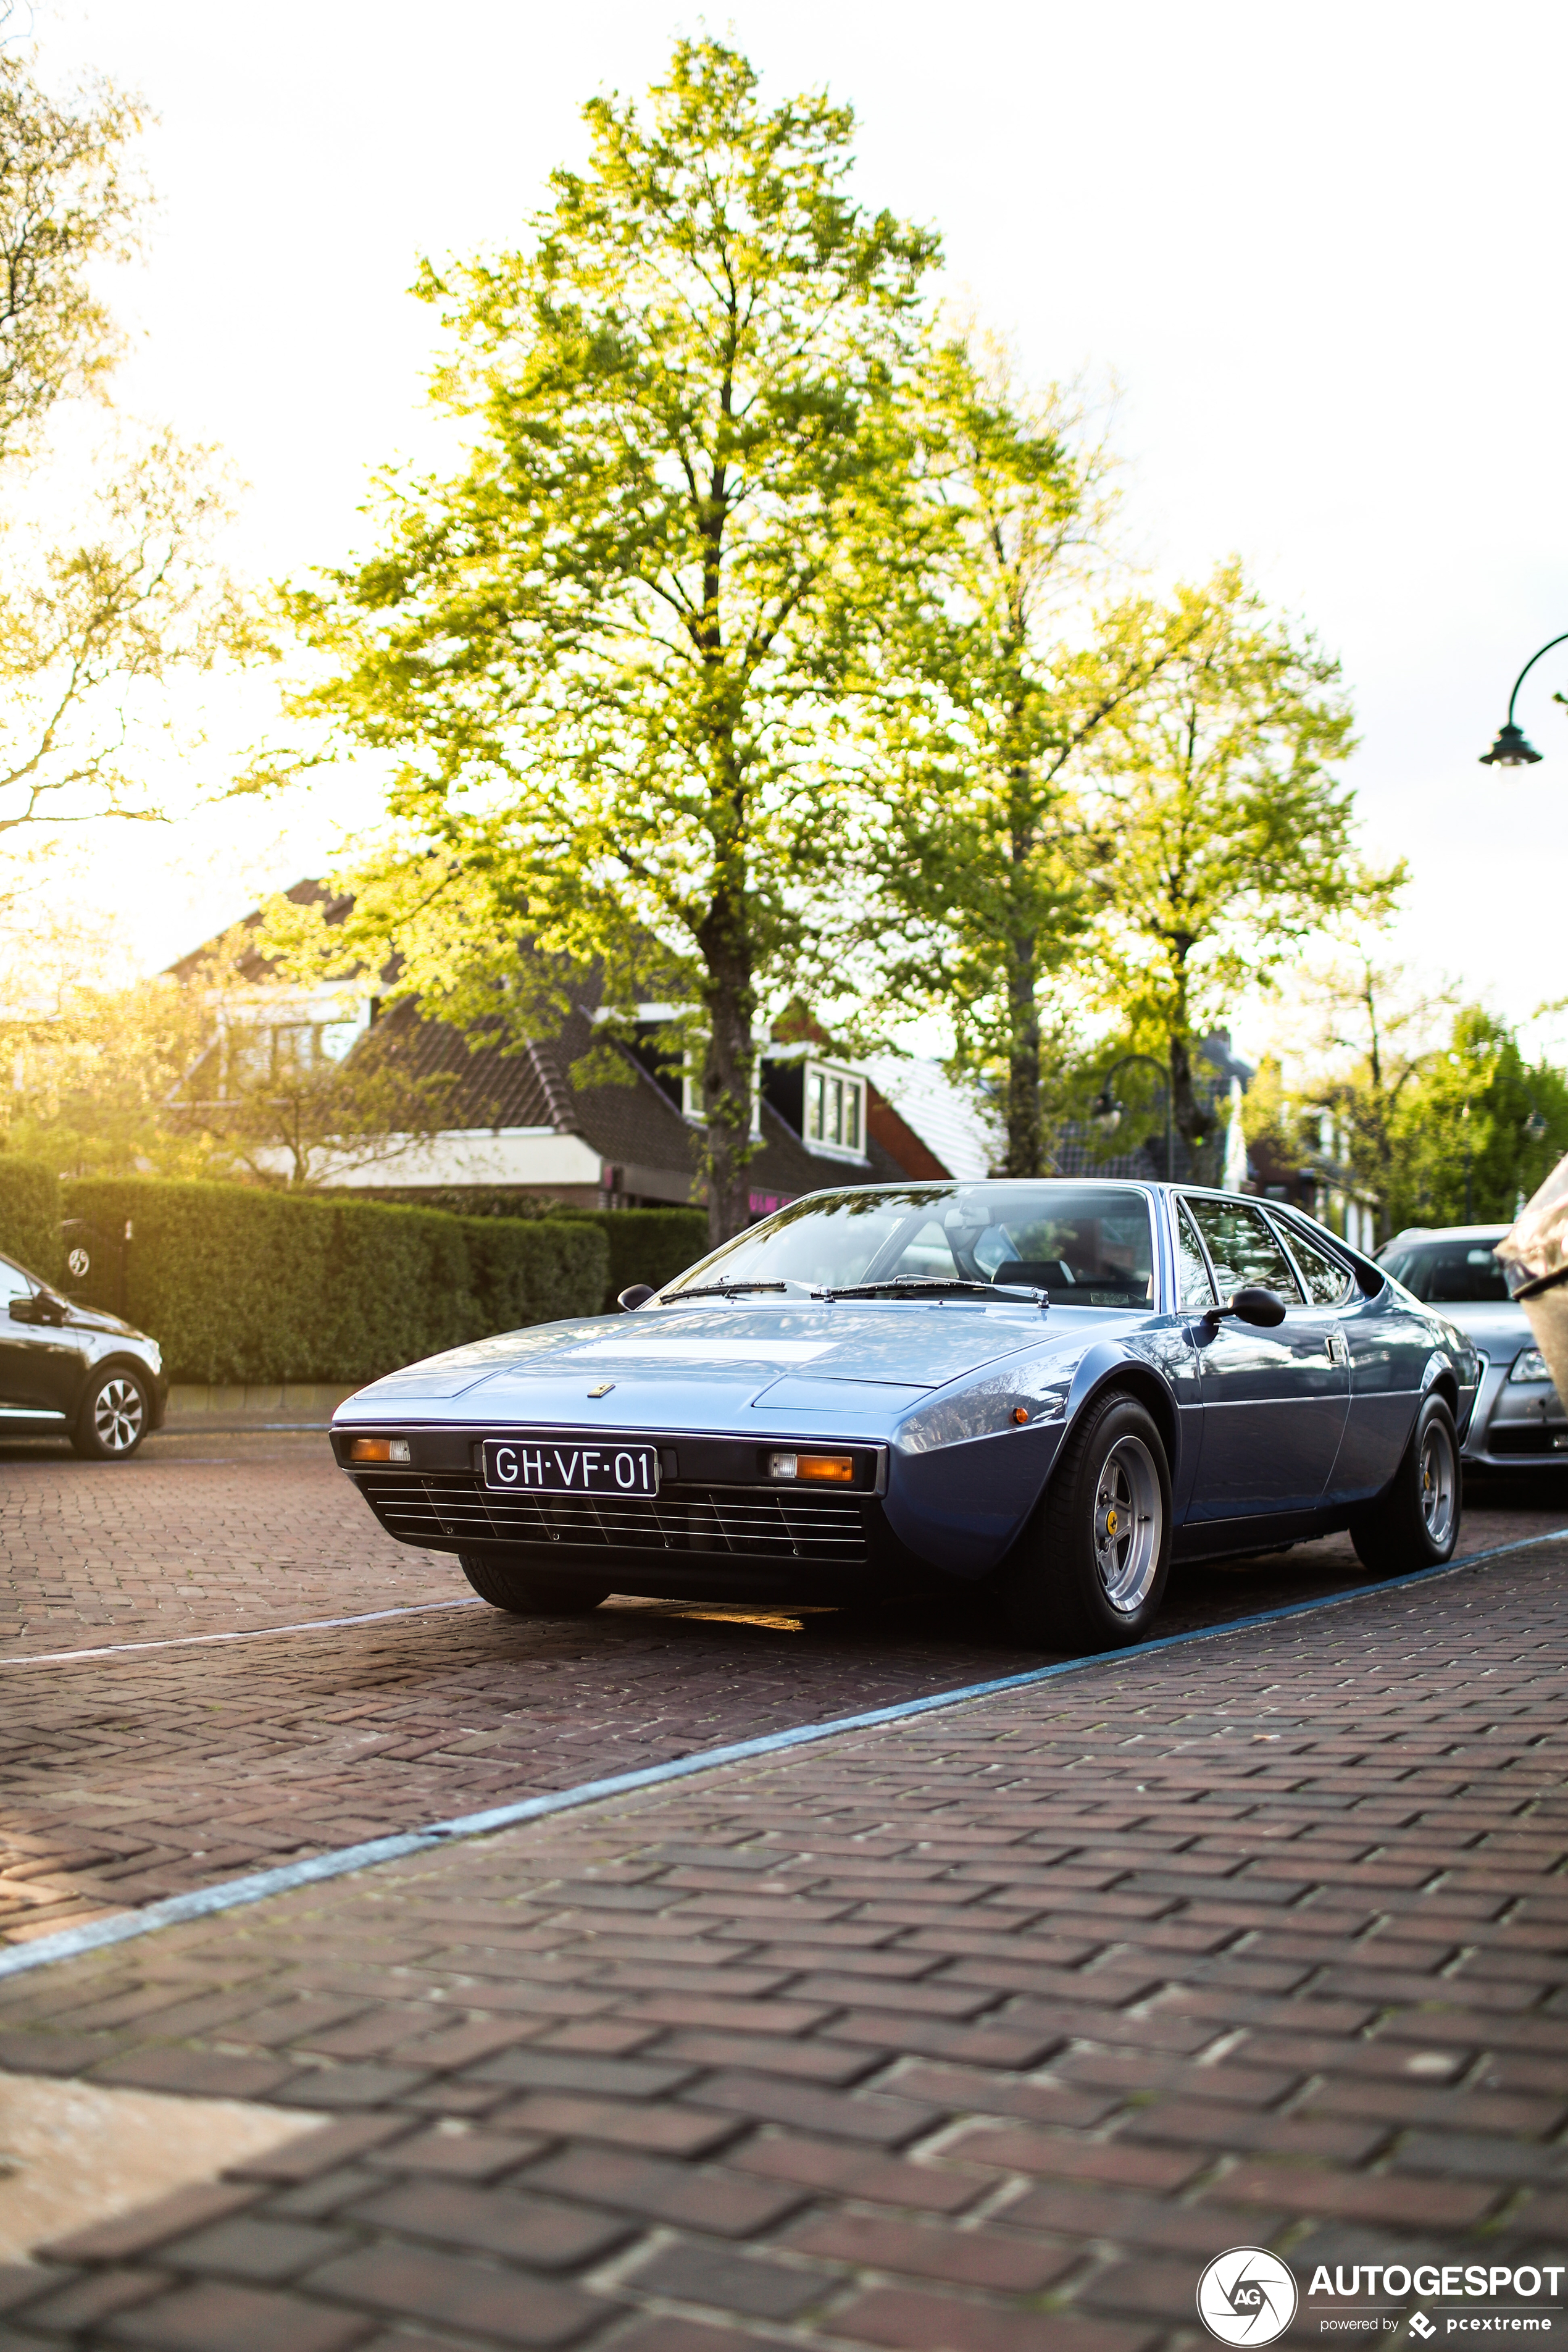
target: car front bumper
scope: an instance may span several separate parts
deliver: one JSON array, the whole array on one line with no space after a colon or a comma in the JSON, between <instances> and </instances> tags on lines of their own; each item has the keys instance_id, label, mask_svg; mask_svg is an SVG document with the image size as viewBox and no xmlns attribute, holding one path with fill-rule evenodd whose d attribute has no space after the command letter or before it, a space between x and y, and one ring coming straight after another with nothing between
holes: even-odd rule
<instances>
[{"instance_id":1,"label":"car front bumper","mask_svg":"<svg viewBox=\"0 0 1568 2352\"><path fill-rule=\"evenodd\" d=\"M1462 1460L1468 1467L1511 1470L1558 1463L1568 1465L1568 1417L1551 1381L1515 1382L1509 1379L1510 1362L1485 1363L1478 1395L1462 1446Z\"/></svg>"}]
</instances>

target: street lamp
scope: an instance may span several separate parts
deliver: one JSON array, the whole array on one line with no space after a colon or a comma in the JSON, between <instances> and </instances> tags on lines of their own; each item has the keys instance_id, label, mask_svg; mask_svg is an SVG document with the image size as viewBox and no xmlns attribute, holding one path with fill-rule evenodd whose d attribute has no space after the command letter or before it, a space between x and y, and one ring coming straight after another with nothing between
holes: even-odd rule
<instances>
[{"instance_id":1,"label":"street lamp","mask_svg":"<svg viewBox=\"0 0 1568 2352\"><path fill-rule=\"evenodd\" d=\"M1152 1068L1160 1078L1165 1093L1166 1181L1174 1181L1173 1088L1169 1068L1147 1055L1134 1053L1121 1057L1106 1075L1090 1117L1109 1134L1116 1132L1124 1108L1113 1093L1113 1080L1122 1070L1135 1062Z\"/></svg>"},{"instance_id":2,"label":"street lamp","mask_svg":"<svg viewBox=\"0 0 1568 2352\"><path fill-rule=\"evenodd\" d=\"M1568 640L1568 632L1549 640L1524 666L1514 684L1505 721L1489 752L1480 756L1480 763L1508 767L1517 767L1538 762L1542 756L1530 743L1514 721L1514 706L1520 688L1529 671L1546 652Z\"/></svg>"}]
</instances>

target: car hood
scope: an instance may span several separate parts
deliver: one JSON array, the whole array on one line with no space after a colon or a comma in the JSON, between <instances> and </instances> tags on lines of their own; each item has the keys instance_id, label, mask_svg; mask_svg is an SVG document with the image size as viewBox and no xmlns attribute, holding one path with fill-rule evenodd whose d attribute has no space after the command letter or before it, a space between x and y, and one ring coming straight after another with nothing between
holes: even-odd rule
<instances>
[{"instance_id":1,"label":"car hood","mask_svg":"<svg viewBox=\"0 0 1568 2352\"><path fill-rule=\"evenodd\" d=\"M1495 1360L1531 1343L1530 1326L1523 1309L1511 1302L1478 1303L1435 1303L1429 1311L1461 1330L1476 1348Z\"/></svg>"},{"instance_id":2,"label":"car hood","mask_svg":"<svg viewBox=\"0 0 1568 2352\"><path fill-rule=\"evenodd\" d=\"M886 1304L653 1310L544 1326L477 1342L399 1371L363 1388L339 1408L338 1421L361 1423L393 1413L469 1423L583 1419L591 1389L611 1382L614 1400L600 1408L620 1426L721 1423L778 1390L780 1407L805 1408L808 1385L822 1407L841 1389L847 1410L854 1391L868 1403L906 1408L923 1394L1007 1357L1076 1354L1106 1327L1124 1328L1138 1318L1124 1313L1078 1310L1060 1320L1037 1309L899 1301Z\"/></svg>"}]
</instances>

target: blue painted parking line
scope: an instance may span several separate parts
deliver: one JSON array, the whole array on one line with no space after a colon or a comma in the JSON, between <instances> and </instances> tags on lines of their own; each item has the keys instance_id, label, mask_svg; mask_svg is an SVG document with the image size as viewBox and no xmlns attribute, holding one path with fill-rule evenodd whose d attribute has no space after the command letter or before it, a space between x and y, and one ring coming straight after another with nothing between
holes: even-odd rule
<instances>
[{"instance_id":1,"label":"blue painted parking line","mask_svg":"<svg viewBox=\"0 0 1568 2352\"><path fill-rule=\"evenodd\" d=\"M1426 1570L1161 1638L1130 1648L1100 1653L848 1716L798 1727L357 1844L242 1876L0 1951L0 1979L335 1878L565 1811L841 1736L892 1725L1109 1664L1128 1667L1155 1654L1222 1638L1413 1588L1469 1570L1488 1561L1568 1538L1567 1526L1480 1551Z\"/></svg>"}]
</instances>

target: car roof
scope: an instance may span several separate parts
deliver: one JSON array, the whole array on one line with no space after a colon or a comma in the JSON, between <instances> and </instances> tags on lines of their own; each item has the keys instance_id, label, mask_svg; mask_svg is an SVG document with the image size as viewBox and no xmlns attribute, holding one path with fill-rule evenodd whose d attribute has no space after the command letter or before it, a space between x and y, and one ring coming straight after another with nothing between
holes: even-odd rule
<instances>
[{"instance_id":1,"label":"car roof","mask_svg":"<svg viewBox=\"0 0 1568 2352\"><path fill-rule=\"evenodd\" d=\"M1404 1228L1385 1246L1390 1248L1402 1244L1469 1241L1495 1243L1502 1238L1510 1229L1506 1224L1493 1223L1485 1224L1465 1224L1433 1228L1418 1226Z\"/></svg>"}]
</instances>

